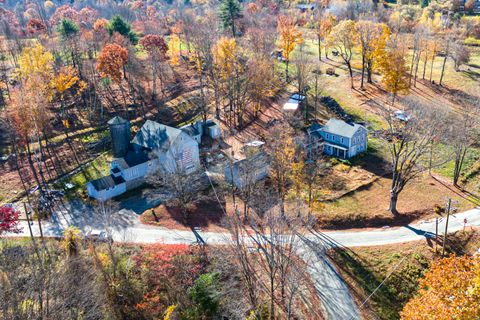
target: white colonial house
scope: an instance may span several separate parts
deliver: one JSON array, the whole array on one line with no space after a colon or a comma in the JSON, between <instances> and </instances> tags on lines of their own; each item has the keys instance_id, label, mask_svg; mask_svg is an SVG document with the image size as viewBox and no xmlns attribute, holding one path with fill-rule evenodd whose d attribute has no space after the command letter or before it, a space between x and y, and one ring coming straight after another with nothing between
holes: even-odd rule
<instances>
[{"instance_id":1,"label":"white colonial house","mask_svg":"<svg viewBox=\"0 0 480 320\"><path fill-rule=\"evenodd\" d=\"M348 123L342 120L336 119L331 119L323 126L314 123L308 130L308 142L307 149L309 157L313 157L317 154L322 152L328 155L346 159L356 156L358 154L366 151L368 146L368 131L363 125L355 123Z\"/></svg>"},{"instance_id":2,"label":"white colonial house","mask_svg":"<svg viewBox=\"0 0 480 320\"><path fill-rule=\"evenodd\" d=\"M160 169L170 173L181 171L189 174L200 168L199 149L199 139L203 130L196 125L179 129L167 126L153 121L147 120L129 144L126 152L122 150L114 150L114 154L123 156L114 158L111 163L110 175L87 183L87 191L89 196L101 201L105 201L142 185L149 174ZM115 136L112 130L112 139L127 140L127 131L118 129L118 124L130 125L125 119L117 119L113 123L117 126L115 132L121 132L120 136ZM114 149L116 145L122 146L122 143L113 143Z\"/></svg>"}]
</instances>

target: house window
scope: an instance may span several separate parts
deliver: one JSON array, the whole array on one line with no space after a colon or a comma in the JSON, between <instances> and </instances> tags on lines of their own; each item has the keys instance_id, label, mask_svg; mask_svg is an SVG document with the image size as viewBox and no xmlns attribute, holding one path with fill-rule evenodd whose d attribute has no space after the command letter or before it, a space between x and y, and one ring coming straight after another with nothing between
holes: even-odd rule
<instances>
[{"instance_id":1,"label":"house window","mask_svg":"<svg viewBox=\"0 0 480 320\"><path fill-rule=\"evenodd\" d=\"M328 134L326 134L326 139L329 139L330 137L330 135Z\"/></svg>"},{"instance_id":2,"label":"house window","mask_svg":"<svg viewBox=\"0 0 480 320\"><path fill-rule=\"evenodd\" d=\"M344 141L343 137L342 139L341 137L341 143L345 142Z\"/></svg>"}]
</instances>

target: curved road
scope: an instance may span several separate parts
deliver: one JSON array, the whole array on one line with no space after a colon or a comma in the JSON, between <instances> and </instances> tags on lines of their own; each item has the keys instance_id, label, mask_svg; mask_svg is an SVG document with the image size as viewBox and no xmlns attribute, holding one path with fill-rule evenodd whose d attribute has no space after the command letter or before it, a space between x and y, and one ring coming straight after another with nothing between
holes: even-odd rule
<instances>
[{"instance_id":1,"label":"curved road","mask_svg":"<svg viewBox=\"0 0 480 320\"><path fill-rule=\"evenodd\" d=\"M308 271L311 276L329 319L339 320L354 319L360 319L360 315L347 286L332 264L326 257L325 250L334 247L374 246L415 241L435 236L435 219L396 228L386 228L363 231L350 230L322 232L310 231L298 236L302 241L301 254L308 266ZM76 203L56 214L51 222L42 222L43 236L54 237L61 237L66 226L73 225L87 233L92 230L104 230L108 227L115 241L141 244L154 243L177 244L191 244L200 241L210 244L225 244L230 242L229 233L177 230L173 230L143 225L138 222L138 216L131 210L124 209L106 219L102 219L85 205ZM448 232L454 232L463 229L467 220L466 226L480 226L480 207L450 216ZM30 232L27 222L21 222L22 232L10 236L29 236ZM30 226L34 236L40 236L38 224L34 223ZM439 224L439 234L443 234L446 220L442 219Z\"/></svg>"}]
</instances>

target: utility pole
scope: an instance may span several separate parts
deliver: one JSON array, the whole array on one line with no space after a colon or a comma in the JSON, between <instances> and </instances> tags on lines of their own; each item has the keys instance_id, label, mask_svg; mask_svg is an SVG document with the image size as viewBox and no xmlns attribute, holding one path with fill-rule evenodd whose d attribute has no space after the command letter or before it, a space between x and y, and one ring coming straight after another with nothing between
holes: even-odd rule
<instances>
[{"instance_id":1,"label":"utility pole","mask_svg":"<svg viewBox=\"0 0 480 320\"><path fill-rule=\"evenodd\" d=\"M447 215L445 229L443 242L442 253L442 257L444 257L446 241L447 239L447 235L449 219L451 208L451 203L452 201L450 197L448 200L447 211Z\"/></svg>"}]
</instances>

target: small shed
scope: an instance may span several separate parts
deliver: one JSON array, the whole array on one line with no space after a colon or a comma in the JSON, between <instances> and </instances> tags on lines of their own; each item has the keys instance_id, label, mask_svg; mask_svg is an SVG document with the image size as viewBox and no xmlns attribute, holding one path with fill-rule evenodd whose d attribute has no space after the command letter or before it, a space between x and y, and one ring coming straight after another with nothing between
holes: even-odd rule
<instances>
[{"instance_id":1,"label":"small shed","mask_svg":"<svg viewBox=\"0 0 480 320\"><path fill-rule=\"evenodd\" d=\"M212 138L213 139L219 139L221 133L219 125L214 122L214 121L210 119L206 121L204 126L205 130L205 134Z\"/></svg>"},{"instance_id":2,"label":"small shed","mask_svg":"<svg viewBox=\"0 0 480 320\"><path fill-rule=\"evenodd\" d=\"M296 111L304 100L305 100L306 97L303 95L297 93L292 95L291 95L289 99L283 106L283 110L288 111Z\"/></svg>"}]
</instances>

